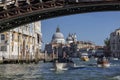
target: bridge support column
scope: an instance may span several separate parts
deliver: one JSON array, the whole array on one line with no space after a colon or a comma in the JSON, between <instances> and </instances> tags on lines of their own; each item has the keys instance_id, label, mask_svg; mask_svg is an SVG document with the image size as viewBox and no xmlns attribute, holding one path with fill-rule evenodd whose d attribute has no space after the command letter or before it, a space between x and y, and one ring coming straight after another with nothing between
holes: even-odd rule
<instances>
[{"instance_id":1,"label":"bridge support column","mask_svg":"<svg viewBox=\"0 0 120 80\"><path fill-rule=\"evenodd\" d=\"M15 0L15 6L18 7L18 0Z\"/></svg>"},{"instance_id":2,"label":"bridge support column","mask_svg":"<svg viewBox=\"0 0 120 80\"><path fill-rule=\"evenodd\" d=\"M30 4L30 0L26 0L26 3L29 4Z\"/></svg>"}]
</instances>

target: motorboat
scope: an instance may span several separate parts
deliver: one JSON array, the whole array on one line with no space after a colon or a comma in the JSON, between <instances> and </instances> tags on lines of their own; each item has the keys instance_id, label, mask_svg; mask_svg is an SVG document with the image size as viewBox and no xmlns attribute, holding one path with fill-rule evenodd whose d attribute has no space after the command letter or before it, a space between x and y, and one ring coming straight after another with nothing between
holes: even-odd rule
<instances>
[{"instance_id":1,"label":"motorboat","mask_svg":"<svg viewBox=\"0 0 120 80\"><path fill-rule=\"evenodd\" d=\"M110 64L107 58L105 57L101 57L103 58L98 58L97 62L97 66L100 67L110 67Z\"/></svg>"},{"instance_id":2,"label":"motorboat","mask_svg":"<svg viewBox=\"0 0 120 80\"><path fill-rule=\"evenodd\" d=\"M57 70L67 70L74 67L74 65L75 65L73 61L69 59L61 58L63 59L58 59L54 60L53 64L56 71Z\"/></svg>"},{"instance_id":3,"label":"motorboat","mask_svg":"<svg viewBox=\"0 0 120 80\"><path fill-rule=\"evenodd\" d=\"M85 61L89 61L88 53L81 53L81 60Z\"/></svg>"},{"instance_id":4,"label":"motorboat","mask_svg":"<svg viewBox=\"0 0 120 80\"><path fill-rule=\"evenodd\" d=\"M94 58L97 62L98 58L97 57Z\"/></svg>"},{"instance_id":5,"label":"motorboat","mask_svg":"<svg viewBox=\"0 0 120 80\"><path fill-rule=\"evenodd\" d=\"M117 58L113 58L113 60L120 60Z\"/></svg>"}]
</instances>

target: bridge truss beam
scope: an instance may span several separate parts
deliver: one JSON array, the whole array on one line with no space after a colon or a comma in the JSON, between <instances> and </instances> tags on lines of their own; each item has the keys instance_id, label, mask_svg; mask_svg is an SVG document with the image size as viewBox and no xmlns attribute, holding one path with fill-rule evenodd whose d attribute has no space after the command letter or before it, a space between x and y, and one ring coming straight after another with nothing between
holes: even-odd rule
<instances>
[{"instance_id":1,"label":"bridge truss beam","mask_svg":"<svg viewBox=\"0 0 120 80\"><path fill-rule=\"evenodd\" d=\"M96 1L96 2L79 3L69 3L69 4L64 2L64 0L60 0L60 1L55 2L49 1L51 2L41 3L30 4L28 5L29 4L19 7L15 7L11 9L5 10L4 9L1 13L0 11L0 32L2 32L10 29L15 28L22 25L33 22L33 21L37 21L51 18L56 17L68 15L82 13L92 12L103 11L119 11L120 9L120 1L115 1L111 2L113 1L107 2L109 1L99 2Z\"/></svg>"}]
</instances>

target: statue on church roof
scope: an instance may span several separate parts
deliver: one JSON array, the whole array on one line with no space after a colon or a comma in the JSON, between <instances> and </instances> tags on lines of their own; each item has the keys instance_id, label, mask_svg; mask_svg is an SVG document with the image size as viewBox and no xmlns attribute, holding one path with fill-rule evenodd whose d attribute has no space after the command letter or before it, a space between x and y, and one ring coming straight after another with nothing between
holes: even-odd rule
<instances>
[{"instance_id":1,"label":"statue on church roof","mask_svg":"<svg viewBox=\"0 0 120 80\"><path fill-rule=\"evenodd\" d=\"M60 32L60 28L58 26L56 29L56 32Z\"/></svg>"}]
</instances>

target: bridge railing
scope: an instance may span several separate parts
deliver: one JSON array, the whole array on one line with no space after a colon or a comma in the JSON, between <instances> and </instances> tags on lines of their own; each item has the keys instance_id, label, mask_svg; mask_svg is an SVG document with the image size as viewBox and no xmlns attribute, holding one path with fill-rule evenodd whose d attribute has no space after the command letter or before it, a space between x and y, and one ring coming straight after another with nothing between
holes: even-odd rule
<instances>
[{"instance_id":1,"label":"bridge railing","mask_svg":"<svg viewBox=\"0 0 120 80\"><path fill-rule=\"evenodd\" d=\"M19 4L28 3L26 4L31 4L40 3L38 2L42 3L53 2L57 2L64 1L66 3L71 4L75 3L79 3L84 2L82 3L86 2L84 3L89 2L98 2L109 1L107 2L112 1L120 1L120 0L0 0L0 7L2 7L6 5L16 4L14 5L17 6Z\"/></svg>"},{"instance_id":2,"label":"bridge railing","mask_svg":"<svg viewBox=\"0 0 120 80\"><path fill-rule=\"evenodd\" d=\"M80 6L85 5L98 4L102 3L100 4L117 2L119 1L120 3L120 0L2 0L2 2L0 2L0 20L3 19L13 17L27 13L29 13L33 11L40 10L44 10L50 8L56 8L61 6L64 7L71 5L69 6L74 5L82 5Z\"/></svg>"},{"instance_id":3,"label":"bridge railing","mask_svg":"<svg viewBox=\"0 0 120 80\"><path fill-rule=\"evenodd\" d=\"M88 12L96 11L111 10L119 10L120 8L120 0L12 0L10 1L15 1L15 2L8 5L5 4L7 3L0 3L0 32L13 28L14 28L21 25L29 23L35 21L51 18L51 17L55 17L67 15L79 13ZM3 0L9 2L10 0ZM2 6L3 5L5 6Z\"/></svg>"},{"instance_id":4,"label":"bridge railing","mask_svg":"<svg viewBox=\"0 0 120 80\"><path fill-rule=\"evenodd\" d=\"M0 7L7 5L14 4L15 2L15 0L0 0Z\"/></svg>"},{"instance_id":5,"label":"bridge railing","mask_svg":"<svg viewBox=\"0 0 120 80\"><path fill-rule=\"evenodd\" d=\"M0 19L12 16L23 13L29 12L31 11L49 8L60 6L73 5L78 5L76 4L81 5L93 4L100 3L98 4L103 3L101 4L105 3L110 2L108 3L112 2L111 3L113 2L120 1L120 0L2 0L0 3Z\"/></svg>"}]
</instances>

